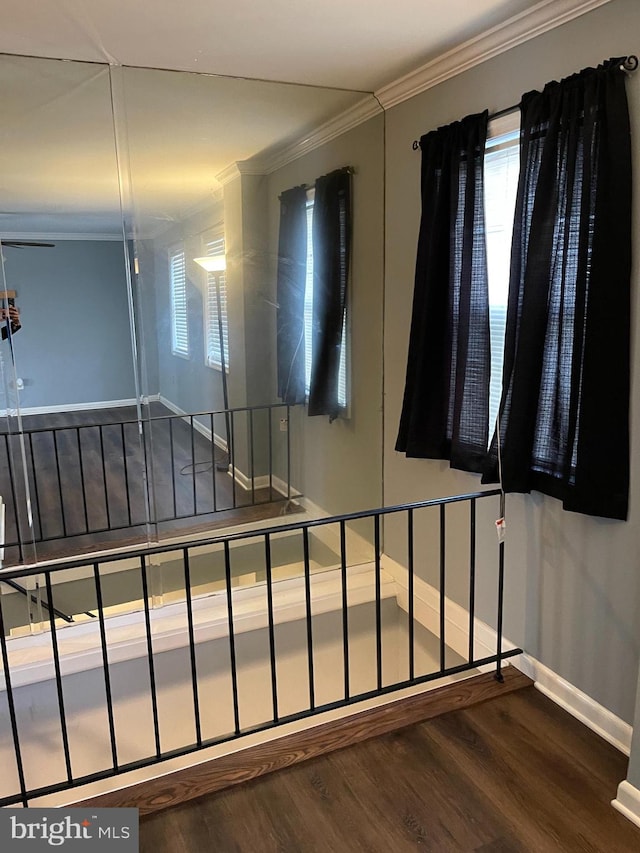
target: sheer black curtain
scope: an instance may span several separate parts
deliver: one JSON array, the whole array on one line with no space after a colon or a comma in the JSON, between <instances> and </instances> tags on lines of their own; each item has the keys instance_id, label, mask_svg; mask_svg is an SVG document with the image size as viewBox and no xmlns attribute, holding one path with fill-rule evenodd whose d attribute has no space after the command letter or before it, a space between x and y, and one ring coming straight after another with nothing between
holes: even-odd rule
<instances>
[{"instance_id":1,"label":"sheer black curtain","mask_svg":"<svg viewBox=\"0 0 640 853\"><path fill-rule=\"evenodd\" d=\"M313 290L312 361L308 415L328 415L331 421L340 414L338 387L340 357L344 330L351 241L351 168L342 168L316 180L313 214L313 267L314 283Z\"/></svg>"},{"instance_id":2,"label":"sheer black curtain","mask_svg":"<svg viewBox=\"0 0 640 853\"><path fill-rule=\"evenodd\" d=\"M560 82L549 83L542 92L526 93L521 102L521 168L515 215L500 422L502 479L505 491L526 492L534 489L561 499L566 509L623 520L627 514L629 463L628 455L631 168L629 120L621 60L611 60L596 69L590 68ZM494 481L498 474L497 435L492 442L490 473L484 481Z\"/></svg>"},{"instance_id":3,"label":"sheer black curtain","mask_svg":"<svg viewBox=\"0 0 640 853\"><path fill-rule=\"evenodd\" d=\"M477 472L483 470L488 442L488 410L490 367L489 315L484 215L484 192L483 167L488 115L486 111L426 134L421 140L422 157L421 178L422 211L417 256L412 318L404 399L396 448L411 457L449 459L452 467Z\"/></svg>"},{"instance_id":4,"label":"sheer black curtain","mask_svg":"<svg viewBox=\"0 0 640 853\"><path fill-rule=\"evenodd\" d=\"M307 242L306 208L307 192L303 185L283 192L280 198L280 214L277 277L277 369L278 395L283 401L292 405L305 402L304 299L305 295Z\"/></svg>"}]
</instances>

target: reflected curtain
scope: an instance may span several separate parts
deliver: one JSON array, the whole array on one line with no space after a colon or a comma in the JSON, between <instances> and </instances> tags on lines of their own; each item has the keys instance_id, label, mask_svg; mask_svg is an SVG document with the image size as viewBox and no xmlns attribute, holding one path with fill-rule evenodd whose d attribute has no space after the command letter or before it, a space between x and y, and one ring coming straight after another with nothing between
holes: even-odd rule
<instances>
[{"instance_id":1,"label":"reflected curtain","mask_svg":"<svg viewBox=\"0 0 640 853\"><path fill-rule=\"evenodd\" d=\"M332 421L340 414L338 387L340 357L344 331L351 242L351 170L344 167L316 180L313 216L313 272L314 276L312 338L312 360L308 415L328 415Z\"/></svg>"},{"instance_id":2,"label":"reflected curtain","mask_svg":"<svg viewBox=\"0 0 640 853\"><path fill-rule=\"evenodd\" d=\"M629 341L631 222L631 161L629 122L622 60L611 60L596 69L590 68L521 98L521 168L515 214L500 421L502 480L505 491L526 492L534 489L561 499L565 509L619 519L626 519L629 481ZM484 481L494 481L498 475L497 435L492 444L489 474Z\"/></svg>"},{"instance_id":3,"label":"reflected curtain","mask_svg":"<svg viewBox=\"0 0 640 853\"><path fill-rule=\"evenodd\" d=\"M422 151L421 184L422 212L418 243L411 326L404 397L396 448L410 457L449 459L451 467L479 472L484 464L488 442L488 411L490 368L490 347L486 248L485 242L483 165L488 116L486 111L426 134L420 141Z\"/></svg>"},{"instance_id":4,"label":"reflected curtain","mask_svg":"<svg viewBox=\"0 0 640 853\"><path fill-rule=\"evenodd\" d=\"M284 402L292 405L305 402L304 298L305 292L307 240L306 207L307 196L305 186L298 186L282 193L280 197L280 212L277 275L277 371L278 395Z\"/></svg>"}]
</instances>

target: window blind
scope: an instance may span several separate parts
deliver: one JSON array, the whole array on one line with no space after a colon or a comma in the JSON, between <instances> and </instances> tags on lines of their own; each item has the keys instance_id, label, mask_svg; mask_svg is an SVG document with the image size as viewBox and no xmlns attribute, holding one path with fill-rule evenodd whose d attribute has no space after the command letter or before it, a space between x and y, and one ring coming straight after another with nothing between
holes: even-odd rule
<instances>
[{"instance_id":1,"label":"window blind","mask_svg":"<svg viewBox=\"0 0 640 853\"><path fill-rule=\"evenodd\" d=\"M209 367L222 368L222 359L220 335L220 324L222 327L222 343L224 355L225 370L229 369L229 350L228 307L226 281L226 271L207 272L206 311L206 362ZM205 247L206 256L225 258L225 242L223 236L218 236L207 241ZM221 325L219 321L218 306L220 304L221 318Z\"/></svg>"},{"instance_id":2,"label":"window blind","mask_svg":"<svg viewBox=\"0 0 640 853\"><path fill-rule=\"evenodd\" d=\"M507 310L512 232L519 171L519 150L517 134L510 134L501 142L500 138L490 141L491 148L485 152L484 171L485 206L491 357L491 372L489 406L489 436L491 440L497 418L502 388L503 358Z\"/></svg>"},{"instance_id":3,"label":"window blind","mask_svg":"<svg viewBox=\"0 0 640 853\"><path fill-rule=\"evenodd\" d=\"M181 249L170 253L169 265L170 269L170 282L172 317L172 351L176 354L189 356L189 344L187 314L185 251Z\"/></svg>"}]
</instances>

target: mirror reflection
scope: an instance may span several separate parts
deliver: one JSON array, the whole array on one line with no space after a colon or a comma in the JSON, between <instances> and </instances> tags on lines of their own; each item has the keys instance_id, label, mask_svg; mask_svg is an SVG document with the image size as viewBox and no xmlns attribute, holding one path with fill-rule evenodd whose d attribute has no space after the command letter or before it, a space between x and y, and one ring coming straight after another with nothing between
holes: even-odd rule
<instances>
[{"instance_id":1,"label":"mirror reflection","mask_svg":"<svg viewBox=\"0 0 640 853\"><path fill-rule=\"evenodd\" d=\"M6 300L14 298L21 326L2 343L4 434L0 450L0 490L6 507L5 564L31 558L28 542L38 559L168 537L202 534L224 527L359 510L381 504L381 401L383 118L373 99L360 93L184 73L15 57L0 57L3 108L0 230ZM371 538L354 527L354 552Z\"/></svg>"}]
</instances>

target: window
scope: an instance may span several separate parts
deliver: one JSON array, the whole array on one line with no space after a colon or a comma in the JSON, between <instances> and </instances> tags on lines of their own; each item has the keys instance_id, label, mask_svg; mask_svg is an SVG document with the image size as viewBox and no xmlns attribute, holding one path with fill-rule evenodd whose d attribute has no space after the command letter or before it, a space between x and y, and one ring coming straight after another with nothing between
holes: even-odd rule
<instances>
[{"instance_id":1,"label":"window","mask_svg":"<svg viewBox=\"0 0 640 853\"><path fill-rule=\"evenodd\" d=\"M184 357L189 357L189 344L186 287L185 256L184 248L170 251L169 261L171 308L172 330L172 353Z\"/></svg>"},{"instance_id":2,"label":"window","mask_svg":"<svg viewBox=\"0 0 640 853\"><path fill-rule=\"evenodd\" d=\"M306 264L306 271L304 305L305 374L305 390L308 397L311 381L312 347L313 313L314 270L313 253L313 226L314 190L310 189L307 193L306 213L307 223ZM343 317L338 379L338 405L343 409L347 409L346 328L346 310Z\"/></svg>"},{"instance_id":3,"label":"window","mask_svg":"<svg viewBox=\"0 0 640 853\"><path fill-rule=\"evenodd\" d=\"M504 117L506 121L490 125L486 146L484 164L485 216L489 303L491 360L491 372L489 406L489 442L492 437L496 423L502 388L503 356L506 324L512 233L519 172L519 140L518 115Z\"/></svg>"},{"instance_id":4,"label":"window","mask_svg":"<svg viewBox=\"0 0 640 853\"><path fill-rule=\"evenodd\" d=\"M205 253L207 257L216 259L218 269L207 271L207 277L205 313L205 362L210 367L221 370L223 358L226 372L229 368L229 339L227 301L225 247L224 235L218 235L207 240L205 247ZM223 348L221 353L221 338Z\"/></svg>"}]
</instances>

